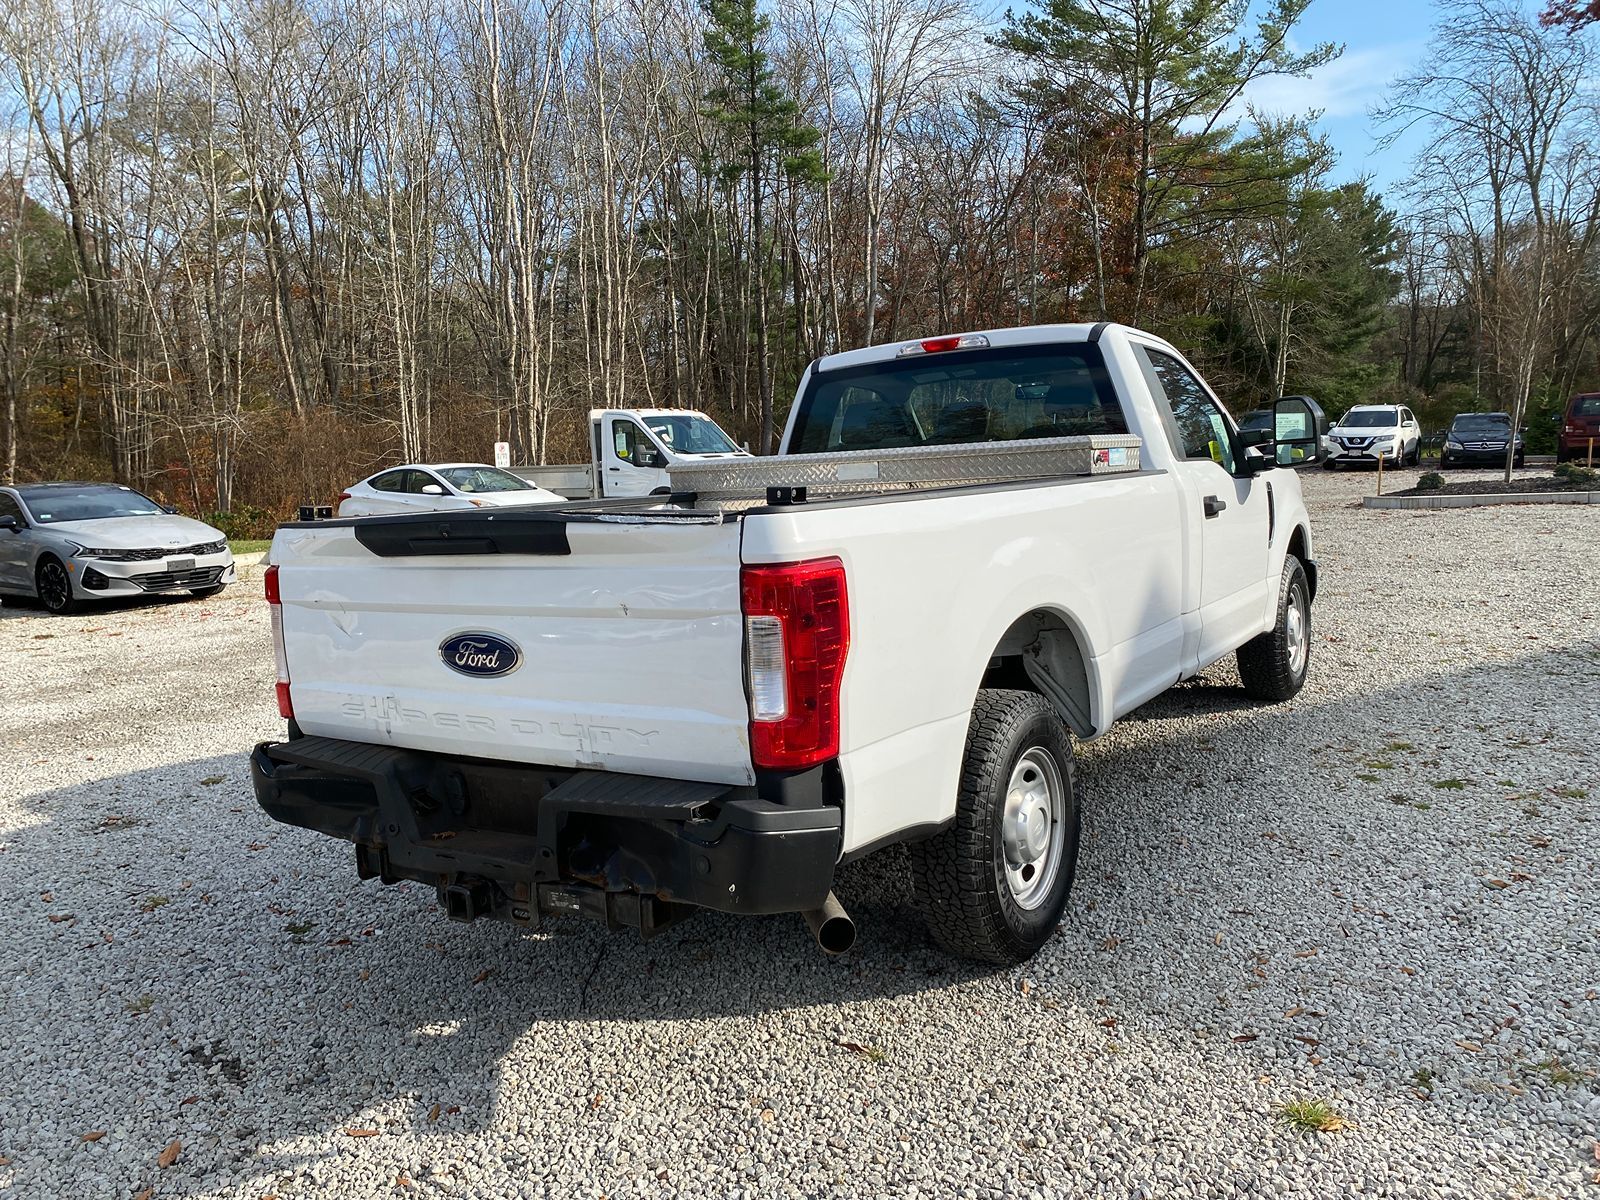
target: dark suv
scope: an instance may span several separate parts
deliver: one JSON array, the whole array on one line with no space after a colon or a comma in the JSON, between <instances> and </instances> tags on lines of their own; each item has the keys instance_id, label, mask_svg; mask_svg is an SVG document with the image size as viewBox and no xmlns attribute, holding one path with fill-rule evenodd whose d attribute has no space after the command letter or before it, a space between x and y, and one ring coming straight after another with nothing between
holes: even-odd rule
<instances>
[{"instance_id":1,"label":"dark suv","mask_svg":"<svg viewBox=\"0 0 1600 1200\"><path fill-rule=\"evenodd\" d=\"M1585 393L1576 395L1571 399L1560 430L1557 451L1557 462L1587 459L1592 443L1598 459L1600 456L1600 393Z\"/></svg>"},{"instance_id":2,"label":"dark suv","mask_svg":"<svg viewBox=\"0 0 1600 1200\"><path fill-rule=\"evenodd\" d=\"M1459 414L1452 422L1441 451L1440 468L1473 464L1502 465L1505 461L1507 446L1512 437L1512 426L1509 414L1501 412ZM1525 454L1522 433L1515 434L1514 467L1523 467Z\"/></svg>"}]
</instances>

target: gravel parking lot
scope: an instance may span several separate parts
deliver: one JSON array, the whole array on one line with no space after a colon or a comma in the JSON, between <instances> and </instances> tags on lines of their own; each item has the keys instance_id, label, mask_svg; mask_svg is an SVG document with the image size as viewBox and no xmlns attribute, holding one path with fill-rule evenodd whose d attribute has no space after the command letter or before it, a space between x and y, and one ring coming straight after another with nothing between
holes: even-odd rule
<instances>
[{"instance_id":1,"label":"gravel parking lot","mask_svg":"<svg viewBox=\"0 0 1600 1200\"><path fill-rule=\"evenodd\" d=\"M1141 710L1080 753L1088 835L1068 922L1027 968L1003 973L948 961L924 939L895 854L847 870L838 887L863 935L848 957L825 960L797 917L745 920L704 915L647 944L572 920L540 934L446 922L426 888L357 883L348 847L271 823L253 804L244 755L252 742L277 735L267 611L252 583L209 602L157 602L60 619L9 606L1 610L0 894L11 932L0 944L0 1195L33 1197L572 1196L1600 1196L1600 913L1594 908L1600 816L1600 513L1565 506L1382 513L1352 507L1370 474L1307 475L1322 571L1311 684L1290 706L1252 707L1226 662ZM1291 1127L1280 1105L1324 1099L1347 1126L1324 1134Z\"/></svg>"}]
</instances>

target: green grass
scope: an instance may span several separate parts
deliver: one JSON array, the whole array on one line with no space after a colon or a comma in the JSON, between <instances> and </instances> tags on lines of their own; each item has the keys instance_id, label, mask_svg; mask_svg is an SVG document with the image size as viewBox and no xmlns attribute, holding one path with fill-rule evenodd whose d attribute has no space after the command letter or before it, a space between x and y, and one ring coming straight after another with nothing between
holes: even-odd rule
<instances>
[{"instance_id":1,"label":"green grass","mask_svg":"<svg viewBox=\"0 0 1600 1200\"><path fill-rule=\"evenodd\" d=\"M228 543L230 551L236 556L244 554L263 552L269 549L271 544L270 540L230 540Z\"/></svg>"},{"instance_id":2,"label":"green grass","mask_svg":"<svg viewBox=\"0 0 1600 1200\"><path fill-rule=\"evenodd\" d=\"M1550 1084L1559 1086L1575 1084L1582 1081L1583 1076L1563 1064L1553 1056L1545 1061L1531 1065L1528 1072L1542 1075Z\"/></svg>"},{"instance_id":3,"label":"green grass","mask_svg":"<svg viewBox=\"0 0 1600 1200\"><path fill-rule=\"evenodd\" d=\"M1326 1133L1338 1132L1346 1128L1347 1122L1324 1100L1296 1100L1284 1103L1277 1109L1277 1115L1283 1122L1300 1131Z\"/></svg>"},{"instance_id":4,"label":"green grass","mask_svg":"<svg viewBox=\"0 0 1600 1200\"><path fill-rule=\"evenodd\" d=\"M1432 786L1436 789L1457 791L1465 789L1466 784L1460 779L1450 778L1433 782Z\"/></svg>"},{"instance_id":5,"label":"green grass","mask_svg":"<svg viewBox=\"0 0 1600 1200\"><path fill-rule=\"evenodd\" d=\"M1414 1088L1419 1092L1431 1095L1435 1087L1436 1077L1431 1068L1424 1066L1416 1069L1413 1073L1411 1081Z\"/></svg>"},{"instance_id":6,"label":"green grass","mask_svg":"<svg viewBox=\"0 0 1600 1200\"><path fill-rule=\"evenodd\" d=\"M1558 786L1551 789L1556 796L1571 799L1582 799L1588 796L1588 789L1572 786Z\"/></svg>"}]
</instances>

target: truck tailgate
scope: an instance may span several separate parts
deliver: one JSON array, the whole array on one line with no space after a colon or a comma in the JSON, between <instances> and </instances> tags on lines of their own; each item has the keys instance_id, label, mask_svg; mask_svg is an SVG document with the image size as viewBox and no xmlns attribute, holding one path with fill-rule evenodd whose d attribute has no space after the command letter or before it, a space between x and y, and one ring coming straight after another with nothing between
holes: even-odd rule
<instances>
[{"instance_id":1,"label":"truck tailgate","mask_svg":"<svg viewBox=\"0 0 1600 1200\"><path fill-rule=\"evenodd\" d=\"M486 758L743 784L753 782L743 678L739 523L714 517L675 521L617 515L555 522L560 548L492 553L374 553L359 541L355 523L284 526L273 542L295 719L305 733ZM493 669L517 662L506 674L468 674L451 665L444 648L452 639L478 632L512 644ZM389 530L418 527L410 517L376 521Z\"/></svg>"}]
</instances>

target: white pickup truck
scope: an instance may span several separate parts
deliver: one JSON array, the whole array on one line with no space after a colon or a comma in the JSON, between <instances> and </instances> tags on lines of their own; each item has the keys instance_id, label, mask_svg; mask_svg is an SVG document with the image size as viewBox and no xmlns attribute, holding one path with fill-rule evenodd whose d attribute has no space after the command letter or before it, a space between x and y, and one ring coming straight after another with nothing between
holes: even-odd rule
<instances>
[{"instance_id":1,"label":"white pickup truck","mask_svg":"<svg viewBox=\"0 0 1600 1200\"><path fill-rule=\"evenodd\" d=\"M516 475L540 487L569 498L636 497L671 493L670 470L676 465L748 456L709 416L695 409L594 409L589 414L591 462L571 465L515 466L508 468Z\"/></svg>"},{"instance_id":2,"label":"white pickup truck","mask_svg":"<svg viewBox=\"0 0 1600 1200\"><path fill-rule=\"evenodd\" d=\"M1162 339L1101 323L998 330L868 348L819 359L804 374L778 456L678 468L670 497L288 524L275 534L267 577L287 740L258 745L251 759L256 796L271 817L353 842L360 876L426 881L455 920L489 916L533 926L552 914L581 913L649 935L700 907L740 914L803 912L825 950L847 949L855 930L832 893L836 866L898 842L910 843L915 901L936 939L954 952L1000 963L1026 959L1054 932L1068 899L1080 838L1071 735L1090 740L1148 699L1235 651L1245 690L1265 702L1294 697L1307 675L1316 573L1296 464L1317 460L1315 422L1293 397L1279 402L1275 427L1242 433L1184 358Z\"/></svg>"}]
</instances>

